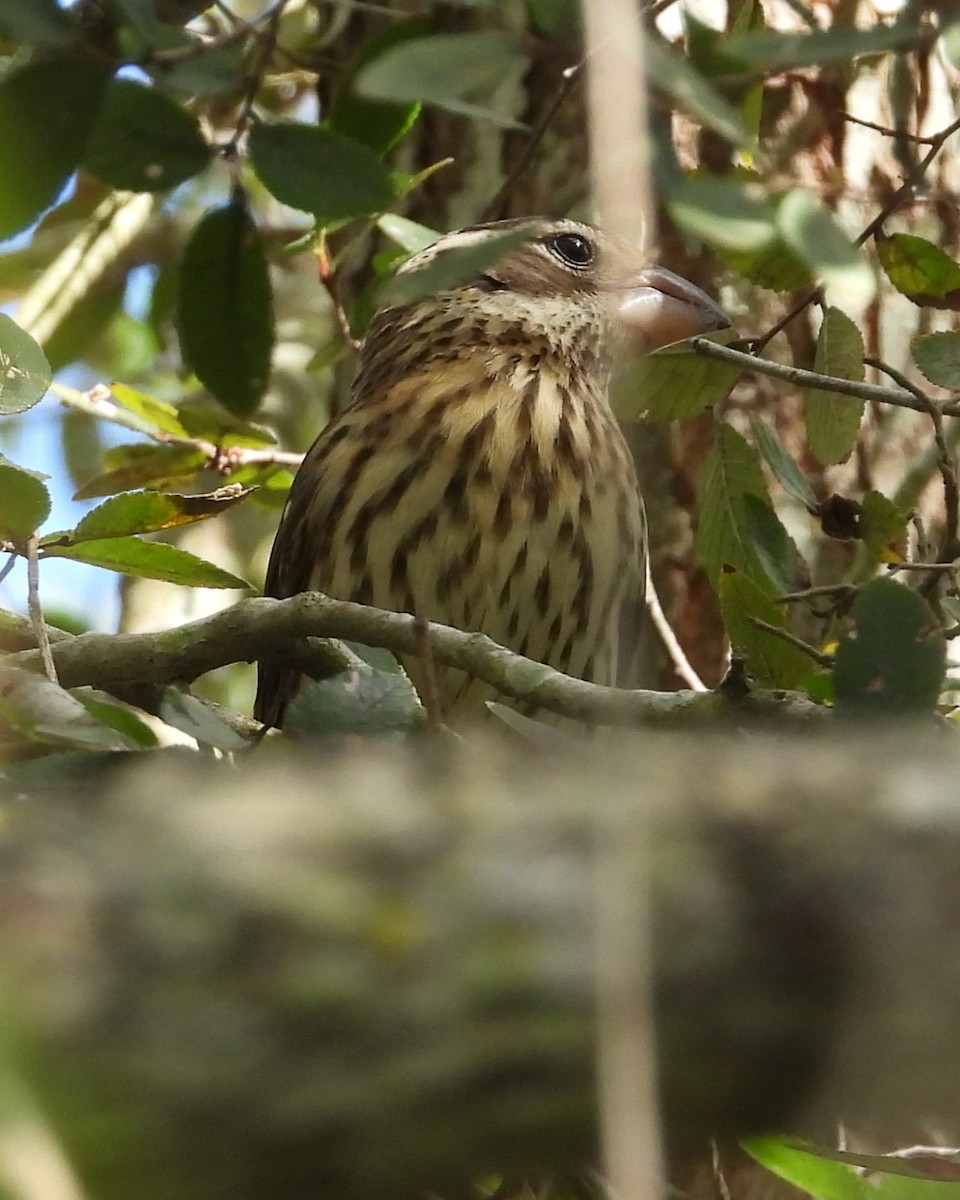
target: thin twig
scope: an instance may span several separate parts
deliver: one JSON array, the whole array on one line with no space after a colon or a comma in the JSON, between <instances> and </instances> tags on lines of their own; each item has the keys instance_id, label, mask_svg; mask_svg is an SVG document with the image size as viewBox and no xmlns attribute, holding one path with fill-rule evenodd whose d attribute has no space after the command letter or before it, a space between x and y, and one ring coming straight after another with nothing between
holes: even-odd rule
<instances>
[{"instance_id":1,"label":"thin twig","mask_svg":"<svg viewBox=\"0 0 960 1200\"><path fill-rule=\"evenodd\" d=\"M789 604L798 603L817 598L847 598L859 590L857 585L846 583L815 586L798 591L784 594L776 597L775 602L779 604Z\"/></svg>"},{"instance_id":2,"label":"thin twig","mask_svg":"<svg viewBox=\"0 0 960 1200\"><path fill-rule=\"evenodd\" d=\"M418 616L414 618L414 635L417 648L416 652L422 669L419 696L427 717L428 725L435 730L441 730L443 723L443 715L441 697L437 680L436 665L430 637L430 624L423 618Z\"/></svg>"},{"instance_id":3,"label":"thin twig","mask_svg":"<svg viewBox=\"0 0 960 1200\"><path fill-rule=\"evenodd\" d=\"M485 209L483 220L490 221L497 219L501 214L501 208L515 185L530 167L549 128L563 104L580 78L584 64L581 62L565 69L561 75L561 80L553 98L532 129L520 155L503 183Z\"/></svg>"},{"instance_id":4,"label":"thin twig","mask_svg":"<svg viewBox=\"0 0 960 1200\"><path fill-rule=\"evenodd\" d=\"M934 402L928 398L921 402L911 391L886 387L859 381L843 379L762 358L728 346L723 346L702 337L693 337L687 343L694 352L735 365L744 370L749 370L802 387L814 388L909 409L929 415L929 404ZM940 414L948 416L960 416L960 402L952 401L937 407Z\"/></svg>"},{"instance_id":5,"label":"thin twig","mask_svg":"<svg viewBox=\"0 0 960 1200\"><path fill-rule=\"evenodd\" d=\"M0 584L2 584L9 575L15 566L17 561L17 555L12 549L8 550L5 544L0 549L10 554L10 556L0 569Z\"/></svg>"},{"instance_id":6,"label":"thin twig","mask_svg":"<svg viewBox=\"0 0 960 1200\"><path fill-rule=\"evenodd\" d=\"M911 177L904 182L856 238L854 244L859 247L872 237L904 202L912 198L918 185L948 138L960 129L960 117L928 139L930 148L925 156L921 159ZM762 351L772 338L821 295L821 289L818 285L803 295L785 315L760 337L752 340L753 350Z\"/></svg>"},{"instance_id":7,"label":"thin twig","mask_svg":"<svg viewBox=\"0 0 960 1200\"><path fill-rule=\"evenodd\" d=\"M646 606L662 644L666 650L676 675L694 691L704 692L709 690L690 663L663 610L652 576L648 559L646 566L647 575L646 584Z\"/></svg>"},{"instance_id":8,"label":"thin twig","mask_svg":"<svg viewBox=\"0 0 960 1200\"><path fill-rule=\"evenodd\" d=\"M36 533L29 536L26 542L28 599L28 611L39 650L44 673L51 682L58 683L58 677L40 601L39 593L38 540Z\"/></svg>"},{"instance_id":9,"label":"thin twig","mask_svg":"<svg viewBox=\"0 0 960 1200\"><path fill-rule=\"evenodd\" d=\"M948 573L959 569L957 562L932 562L928 563L918 562L908 562L889 564L887 568L888 573L911 572L923 572Z\"/></svg>"},{"instance_id":10,"label":"thin twig","mask_svg":"<svg viewBox=\"0 0 960 1200\"><path fill-rule=\"evenodd\" d=\"M960 495L955 462L947 445L944 433L941 408L920 388L901 372L887 363L872 357L865 357L864 363L884 373L896 383L913 394L926 407L934 429L934 441L937 452L937 465L943 484L945 511L944 527L937 556L941 561L956 558L960 550L957 538L960 519Z\"/></svg>"},{"instance_id":11,"label":"thin twig","mask_svg":"<svg viewBox=\"0 0 960 1200\"><path fill-rule=\"evenodd\" d=\"M845 121L876 131L889 138L899 138L919 145L931 145L935 140L935 135L927 135L927 136L912 134L890 128L855 116L847 112L841 112L841 116Z\"/></svg>"},{"instance_id":12,"label":"thin twig","mask_svg":"<svg viewBox=\"0 0 960 1200\"><path fill-rule=\"evenodd\" d=\"M206 456L209 466L224 474L241 466L254 465L274 465L295 468L302 462L303 454L268 448L229 446L223 447L204 439L175 435L152 426L145 420L114 402L108 385L98 384L86 391L80 391L55 381L50 386L50 390L62 403L75 410L132 430L162 445L181 446L196 450Z\"/></svg>"},{"instance_id":13,"label":"thin twig","mask_svg":"<svg viewBox=\"0 0 960 1200\"><path fill-rule=\"evenodd\" d=\"M260 42L259 52L248 76L246 90L233 135L220 149L227 161L236 160L239 143L246 131L252 117L255 103L271 57L275 48L279 24L285 9L290 0L278 0L276 6L267 14L262 32L257 32Z\"/></svg>"},{"instance_id":14,"label":"thin twig","mask_svg":"<svg viewBox=\"0 0 960 1200\"><path fill-rule=\"evenodd\" d=\"M819 665L829 668L833 666L834 662L833 656L822 652L784 628L775 625L753 616L748 616L748 621L756 628L763 631L800 650Z\"/></svg>"}]
</instances>

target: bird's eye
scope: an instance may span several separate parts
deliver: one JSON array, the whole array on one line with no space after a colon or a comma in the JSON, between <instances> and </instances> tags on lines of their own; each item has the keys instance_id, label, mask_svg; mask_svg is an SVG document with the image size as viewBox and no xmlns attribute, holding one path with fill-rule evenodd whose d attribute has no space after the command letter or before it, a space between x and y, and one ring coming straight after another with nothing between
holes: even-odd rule
<instances>
[{"instance_id":1,"label":"bird's eye","mask_svg":"<svg viewBox=\"0 0 960 1200\"><path fill-rule=\"evenodd\" d=\"M547 241L548 248L568 266L581 270L591 266L595 258L595 251L593 243L584 236L574 233L561 233L550 237Z\"/></svg>"}]
</instances>

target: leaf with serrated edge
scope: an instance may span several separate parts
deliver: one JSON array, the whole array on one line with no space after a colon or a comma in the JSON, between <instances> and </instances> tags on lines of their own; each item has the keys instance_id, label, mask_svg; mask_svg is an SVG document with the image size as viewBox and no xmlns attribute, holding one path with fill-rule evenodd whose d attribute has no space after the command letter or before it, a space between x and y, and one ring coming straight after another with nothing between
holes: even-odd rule
<instances>
[{"instance_id":1,"label":"leaf with serrated edge","mask_svg":"<svg viewBox=\"0 0 960 1200\"><path fill-rule=\"evenodd\" d=\"M217 492L200 495L185 495L145 491L124 493L110 498L85 515L69 536L71 543L149 533L197 522L217 515L245 499L252 489L224 488Z\"/></svg>"},{"instance_id":2,"label":"leaf with serrated edge","mask_svg":"<svg viewBox=\"0 0 960 1200\"><path fill-rule=\"evenodd\" d=\"M0 538L18 542L35 532L49 516L51 503L49 491L37 473L22 469L0 457L0 495L3 499L0 505Z\"/></svg>"},{"instance_id":3,"label":"leaf with serrated edge","mask_svg":"<svg viewBox=\"0 0 960 1200\"><path fill-rule=\"evenodd\" d=\"M928 604L918 592L889 578L877 578L862 586L849 612L849 627L841 637L836 651L834 673L836 710L840 713L858 717L905 716L933 712L938 699L946 667L946 643Z\"/></svg>"},{"instance_id":4,"label":"leaf with serrated edge","mask_svg":"<svg viewBox=\"0 0 960 1200\"><path fill-rule=\"evenodd\" d=\"M861 502L858 523L860 537L876 559L888 564L902 562L904 549L908 533L906 518L889 498L876 491L870 491Z\"/></svg>"},{"instance_id":5,"label":"leaf with serrated edge","mask_svg":"<svg viewBox=\"0 0 960 1200\"><path fill-rule=\"evenodd\" d=\"M186 447L136 444L119 448L126 452L141 451L138 455L125 454L125 461L87 481L73 496L74 500L92 499L150 485L169 485L194 478L207 461L206 455L201 451Z\"/></svg>"},{"instance_id":6,"label":"leaf with serrated edge","mask_svg":"<svg viewBox=\"0 0 960 1200\"><path fill-rule=\"evenodd\" d=\"M16 414L30 409L42 399L51 381L52 373L44 352L32 337L28 334L7 315L0 313L0 414Z\"/></svg>"},{"instance_id":7,"label":"leaf with serrated edge","mask_svg":"<svg viewBox=\"0 0 960 1200\"><path fill-rule=\"evenodd\" d=\"M744 495L752 495L769 506L769 497L757 453L742 436L726 422L718 427L716 440L704 465L701 484L700 522L696 537L698 553L712 583L716 586L722 568L728 564L743 572L768 594L774 594L778 587L768 576L750 536L744 502Z\"/></svg>"},{"instance_id":8,"label":"leaf with serrated edge","mask_svg":"<svg viewBox=\"0 0 960 1200\"><path fill-rule=\"evenodd\" d=\"M954 391L960 391L960 332L950 331L915 336L911 342L911 352L917 366L930 383Z\"/></svg>"},{"instance_id":9,"label":"leaf with serrated edge","mask_svg":"<svg viewBox=\"0 0 960 1200\"><path fill-rule=\"evenodd\" d=\"M805 389L805 412L808 441L812 450L819 460L826 465L838 463L847 458L855 445L865 405L864 400L819 389ZM817 341L814 369L819 373L849 380L864 380L864 351L862 335L856 324L841 310L831 307L826 310Z\"/></svg>"},{"instance_id":10,"label":"leaf with serrated edge","mask_svg":"<svg viewBox=\"0 0 960 1200\"><path fill-rule=\"evenodd\" d=\"M611 402L620 420L634 420L641 416L658 421L667 421L691 419L726 397L742 372L739 367L695 354L680 342L672 346L659 349L639 359L623 361L620 365L611 389Z\"/></svg>"},{"instance_id":11,"label":"leaf with serrated edge","mask_svg":"<svg viewBox=\"0 0 960 1200\"><path fill-rule=\"evenodd\" d=\"M750 674L763 686L795 688L810 674L812 662L802 651L754 625L750 619L755 618L782 629L788 628L782 606L775 604L766 593L739 571L723 571L718 580L718 594L725 627L734 649L745 656Z\"/></svg>"},{"instance_id":12,"label":"leaf with serrated edge","mask_svg":"<svg viewBox=\"0 0 960 1200\"><path fill-rule=\"evenodd\" d=\"M921 294L939 298L960 287L960 266L941 249L926 239L913 235L898 233L878 240L876 246L878 259L893 286L904 295Z\"/></svg>"},{"instance_id":13,"label":"leaf with serrated edge","mask_svg":"<svg viewBox=\"0 0 960 1200\"><path fill-rule=\"evenodd\" d=\"M251 585L244 580L182 549L160 542L147 542L135 537L105 539L64 546L44 545L42 558L63 558L105 568L136 577L155 579L183 586L204 587L222 589L249 589Z\"/></svg>"},{"instance_id":14,"label":"leaf with serrated edge","mask_svg":"<svg viewBox=\"0 0 960 1200\"><path fill-rule=\"evenodd\" d=\"M121 406L143 419L149 426L175 437L188 438L189 434L180 422L176 407L122 383L114 383L110 384L110 391L114 398Z\"/></svg>"}]
</instances>

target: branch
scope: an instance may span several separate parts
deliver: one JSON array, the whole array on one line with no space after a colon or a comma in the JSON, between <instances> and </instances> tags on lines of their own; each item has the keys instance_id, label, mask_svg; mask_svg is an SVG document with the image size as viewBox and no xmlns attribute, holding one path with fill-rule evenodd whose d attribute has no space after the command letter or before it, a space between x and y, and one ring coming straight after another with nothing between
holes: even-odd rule
<instances>
[{"instance_id":1,"label":"branch","mask_svg":"<svg viewBox=\"0 0 960 1200\"><path fill-rule=\"evenodd\" d=\"M84 392L53 381L49 390L64 404L77 411L137 432L160 444L182 446L196 450L206 456L209 466L220 473L227 473L241 466L265 464L297 468L303 460L303 454L270 448L221 446L201 438L178 436L152 426L148 422L112 400L109 385L100 383Z\"/></svg>"},{"instance_id":2,"label":"branch","mask_svg":"<svg viewBox=\"0 0 960 1200\"><path fill-rule=\"evenodd\" d=\"M284 600L251 598L211 616L159 633L110 635L90 632L55 644L51 649L62 686L92 685L108 691L144 683L154 685L188 681L229 663L268 659L320 675L347 668L321 639L338 638L387 649L399 655L416 655L424 641L414 618L312 593L306 593ZM806 722L824 720L827 711L799 694L758 690L737 701L719 693L682 691L674 693L610 688L576 679L507 650L485 636L432 623L427 626L431 654L437 664L461 669L491 685L507 697L528 702L557 714L593 724L624 726L714 723L725 718L768 717ZM39 669L37 650L11 655L9 666Z\"/></svg>"},{"instance_id":3,"label":"branch","mask_svg":"<svg viewBox=\"0 0 960 1200\"><path fill-rule=\"evenodd\" d=\"M960 400L939 405L931 398L924 395L922 399L911 389L886 387L861 381L843 379L757 357L752 354L713 342L703 337L692 337L688 343L695 353L729 363L741 368L784 381L798 387L809 387L909 409L930 416L932 410L943 416L960 416Z\"/></svg>"}]
</instances>

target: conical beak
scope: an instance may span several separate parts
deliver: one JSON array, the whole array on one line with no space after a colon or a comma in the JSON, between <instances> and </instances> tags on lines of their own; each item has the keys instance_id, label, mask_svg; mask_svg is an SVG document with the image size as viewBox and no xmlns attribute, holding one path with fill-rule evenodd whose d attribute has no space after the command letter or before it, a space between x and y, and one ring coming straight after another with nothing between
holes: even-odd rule
<instances>
[{"instance_id":1,"label":"conical beak","mask_svg":"<svg viewBox=\"0 0 960 1200\"><path fill-rule=\"evenodd\" d=\"M682 339L729 327L732 322L708 295L694 285L666 269L654 267L642 270L621 294L617 307L621 324L632 346L643 353Z\"/></svg>"}]
</instances>

